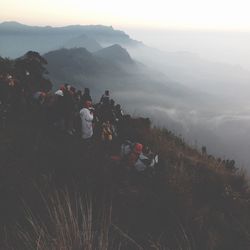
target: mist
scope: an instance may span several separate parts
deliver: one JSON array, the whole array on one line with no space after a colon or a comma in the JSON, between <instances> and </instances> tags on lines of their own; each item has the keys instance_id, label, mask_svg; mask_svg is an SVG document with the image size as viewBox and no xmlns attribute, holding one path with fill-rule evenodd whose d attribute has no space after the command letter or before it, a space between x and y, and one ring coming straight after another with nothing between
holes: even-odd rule
<instances>
[{"instance_id":1,"label":"mist","mask_svg":"<svg viewBox=\"0 0 250 250\"><path fill-rule=\"evenodd\" d=\"M148 48L127 48L130 53L135 59L156 70L163 72L168 80L173 80L194 91L193 100L194 105L190 105L187 96L183 95L183 105L179 106L169 105L165 105L160 96L155 94L158 104L152 105L147 105L138 113L143 112L150 117L157 126L165 126L185 138L187 142L199 148L203 145L207 146L208 152L218 157L226 159L235 159L239 166L243 166L249 169L250 161L249 151L250 147L250 103L249 99L250 87L250 51L248 47L250 43L250 33L241 32L170 31L148 30L133 30L126 30L132 37L148 45ZM129 106L132 112L133 108Z\"/></svg>"},{"instance_id":2,"label":"mist","mask_svg":"<svg viewBox=\"0 0 250 250\"><path fill-rule=\"evenodd\" d=\"M228 63L234 65L238 65L250 71L250 52L249 48L250 38L250 32L222 31L210 31L180 30L134 29L124 29L130 36L139 41L141 41L151 47L157 48L163 51L170 52L184 51L196 54L205 59L223 63Z\"/></svg>"},{"instance_id":3,"label":"mist","mask_svg":"<svg viewBox=\"0 0 250 250\"><path fill-rule=\"evenodd\" d=\"M184 138L186 142L200 150L203 144L207 147L207 152L223 159L235 159L239 167L243 165L250 170L250 131L249 127L250 117L250 51L247 46L250 42L250 33L243 32L146 30L127 29L126 32L102 25L92 26L70 26L58 28L48 27L33 27L13 22L0 24L0 55L15 58L21 56L29 50L35 50L47 57L49 77L52 81L55 88L61 84L67 82L79 89L86 87L90 88L95 101L98 102L101 95L108 88L116 102L121 104L125 111L136 116L149 117L154 125L167 128Z\"/></svg>"}]
</instances>

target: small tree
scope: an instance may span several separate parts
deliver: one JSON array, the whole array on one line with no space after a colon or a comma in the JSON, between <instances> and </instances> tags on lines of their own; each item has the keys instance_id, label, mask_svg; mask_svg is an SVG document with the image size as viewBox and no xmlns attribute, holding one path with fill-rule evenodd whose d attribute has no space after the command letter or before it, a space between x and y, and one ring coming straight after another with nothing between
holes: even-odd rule
<instances>
[{"instance_id":1,"label":"small tree","mask_svg":"<svg viewBox=\"0 0 250 250\"><path fill-rule=\"evenodd\" d=\"M23 56L22 57L15 60L15 76L19 79L21 84L22 84L26 91L33 93L37 91L49 91L52 87L51 82L44 76L48 73L45 67L47 63L47 62L38 52L30 51Z\"/></svg>"}]
</instances>

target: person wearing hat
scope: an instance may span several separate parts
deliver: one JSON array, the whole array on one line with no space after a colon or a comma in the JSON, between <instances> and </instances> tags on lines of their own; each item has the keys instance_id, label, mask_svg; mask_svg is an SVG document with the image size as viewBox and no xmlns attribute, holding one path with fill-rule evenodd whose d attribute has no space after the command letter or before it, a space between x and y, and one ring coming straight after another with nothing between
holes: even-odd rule
<instances>
[{"instance_id":1,"label":"person wearing hat","mask_svg":"<svg viewBox=\"0 0 250 250\"><path fill-rule=\"evenodd\" d=\"M135 143L135 144L132 150L129 155L128 160L128 165L129 167L133 167L137 161L139 157L142 152L143 148L143 145L139 143Z\"/></svg>"}]
</instances>

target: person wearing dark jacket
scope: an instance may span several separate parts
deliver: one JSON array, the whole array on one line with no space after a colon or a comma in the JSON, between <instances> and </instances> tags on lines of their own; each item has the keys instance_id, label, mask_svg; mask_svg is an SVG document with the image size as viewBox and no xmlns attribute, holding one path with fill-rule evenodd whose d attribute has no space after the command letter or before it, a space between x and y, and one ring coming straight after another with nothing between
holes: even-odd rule
<instances>
[{"instance_id":1,"label":"person wearing dark jacket","mask_svg":"<svg viewBox=\"0 0 250 250\"><path fill-rule=\"evenodd\" d=\"M105 92L102 96L100 100L100 103L104 105L108 105L110 102L110 95L109 90L105 90Z\"/></svg>"},{"instance_id":2,"label":"person wearing dark jacket","mask_svg":"<svg viewBox=\"0 0 250 250\"><path fill-rule=\"evenodd\" d=\"M84 94L82 95L81 102L83 103L87 101L91 101L92 103L92 99L90 95L90 91L89 88L85 88L84 90Z\"/></svg>"}]
</instances>

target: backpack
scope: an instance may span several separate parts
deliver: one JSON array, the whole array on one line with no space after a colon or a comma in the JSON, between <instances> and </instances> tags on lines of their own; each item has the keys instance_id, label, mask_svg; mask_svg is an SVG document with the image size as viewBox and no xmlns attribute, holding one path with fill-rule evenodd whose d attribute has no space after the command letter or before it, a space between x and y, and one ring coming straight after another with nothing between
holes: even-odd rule
<instances>
[{"instance_id":1,"label":"backpack","mask_svg":"<svg viewBox=\"0 0 250 250\"><path fill-rule=\"evenodd\" d=\"M144 171L149 168L153 169L158 162L159 161L158 157L159 158L157 154L156 155L152 155L148 156L143 154L142 152L139 157L134 166L137 171L139 172Z\"/></svg>"},{"instance_id":2,"label":"backpack","mask_svg":"<svg viewBox=\"0 0 250 250\"><path fill-rule=\"evenodd\" d=\"M101 137L103 141L112 141L113 137L113 133L111 127L111 125L106 123L104 123L102 124Z\"/></svg>"}]
</instances>

